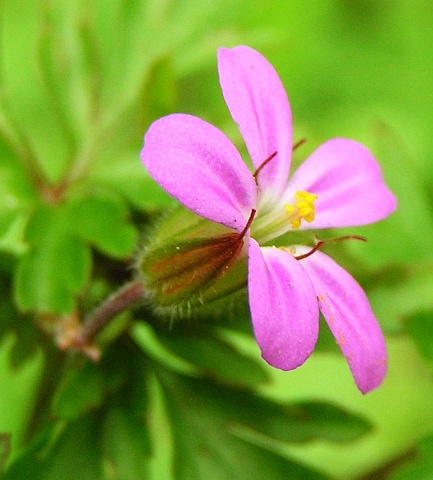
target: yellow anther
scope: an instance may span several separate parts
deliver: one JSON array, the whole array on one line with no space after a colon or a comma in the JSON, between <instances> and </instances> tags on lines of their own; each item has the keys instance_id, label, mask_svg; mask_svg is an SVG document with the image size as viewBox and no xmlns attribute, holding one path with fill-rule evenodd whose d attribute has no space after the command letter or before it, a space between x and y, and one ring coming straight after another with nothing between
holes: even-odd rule
<instances>
[{"instance_id":1,"label":"yellow anther","mask_svg":"<svg viewBox=\"0 0 433 480\"><path fill-rule=\"evenodd\" d=\"M306 191L297 191L295 194L295 205L290 204L286 204L285 207L286 211L289 216L289 220L291 224L293 229L297 229L301 226L301 221L304 220L309 223L313 222L315 215L315 207L314 202L319 197L315 194Z\"/></svg>"}]
</instances>

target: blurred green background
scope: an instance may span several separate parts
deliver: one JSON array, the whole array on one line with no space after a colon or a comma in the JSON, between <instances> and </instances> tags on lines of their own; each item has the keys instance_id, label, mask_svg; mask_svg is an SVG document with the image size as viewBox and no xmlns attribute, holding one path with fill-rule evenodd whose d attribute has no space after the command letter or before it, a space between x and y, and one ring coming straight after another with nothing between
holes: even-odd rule
<instances>
[{"instance_id":1,"label":"blurred green background","mask_svg":"<svg viewBox=\"0 0 433 480\"><path fill-rule=\"evenodd\" d=\"M0 0L0 434L0 458L10 466L4 478L163 479L264 478L261 472L270 472L266 478L433 479L433 255L432 251L433 121L433 3L427 0L287 0L130 0L53 1ZM52 339L80 312L85 312L129 277L135 250L156 214L176 204L149 179L138 158L144 132L155 118L176 111L197 115L220 127L242 149L241 138L223 102L216 69L216 48L245 44L260 50L274 65L286 87L293 110L295 141L306 136L308 142L294 154L298 163L329 137L344 136L362 141L375 153L399 202L398 212L382 223L349 231L366 236L369 243L350 242L329 252L360 281L387 336L390 371L382 387L364 397L356 389L345 362L324 333L317 352L296 372L277 372L263 365L251 336L246 312L237 315L241 325L199 328L189 325L171 329L168 322L158 323L148 311L123 314L103 339L103 361L95 367L79 356L58 351ZM290 438L265 427L271 417L278 423L277 406L313 404L311 430L307 436L301 421ZM242 385L258 395L231 407L226 390ZM190 427L178 410L186 404L202 423ZM288 410L276 431L303 417ZM218 419L225 415L235 422L228 434ZM262 421L243 418L251 408ZM328 415L321 410L322 403L335 409Z\"/></svg>"}]
</instances>

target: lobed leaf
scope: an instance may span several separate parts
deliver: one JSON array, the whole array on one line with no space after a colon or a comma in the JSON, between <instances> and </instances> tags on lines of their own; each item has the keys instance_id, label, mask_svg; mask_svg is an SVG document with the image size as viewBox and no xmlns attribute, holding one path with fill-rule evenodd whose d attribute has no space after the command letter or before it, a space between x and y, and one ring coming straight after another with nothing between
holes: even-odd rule
<instances>
[{"instance_id":1,"label":"lobed leaf","mask_svg":"<svg viewBox=\"0 0 433 480\"><path fill-rule=\"evenodd\" d=\"M262 364L243 354L228 343L215 332L210 331L188 335L179 332L171 336L158 334L158 339L164 346L180 357L198 368L202 375L226 382L239 385L247 385L256 386L269 380L268 376L265 369Z\"/></svg>"},{"instance_id":2,"label":"lobed leaf","mask_svg":"<svg viewBox=\"0 0 433 480\"><path fill-rule=\"evenodd\" d=\"M271 451L244 441L233 434L239 414L243 418L259 413L251 410L247 402L243 407L237 403L238 392L233 389L226 389L203 380L177 376L158 368L157 375L163 389L167 406L167 412L171 422L173 435L174 461L173 469L175 478L179 480L222 479L245 480L253 478L292 479L324 479L325 476L301 466ZM244 398L249 399L246 392Z\"/></svg>"},{"instance_id":3,"label":"lobed leaf","mask_svg":"<svg viewBox=\"0 0 433 480\"><path fill-rule=\"evenodd\" d=\"M32 248L20 259L15 278L15 297L20 308L25 311L32 310L42 313L58 313L63 314L71 312L75 304L74 295L83 287L89 276L91 263L90 250L81 240L71 234L68 222L62 209L40 206L36 211L27 228L27 238Z\"/></svg>"},{"instance_id":4,"label":"lobed leaf","mask_svg":"<svg viewBox=\"0 0 433 480\"><path fill-rule=\"evenodd\" d=\"M75 198L66 206L69 227L71 234L84 241L93 245L102 252L110 256L121 258L131 254L137 238L136 230L131 223L127 221L128 211L120 198L114 196L100 195Z\"/></svg>"}]
</instances>

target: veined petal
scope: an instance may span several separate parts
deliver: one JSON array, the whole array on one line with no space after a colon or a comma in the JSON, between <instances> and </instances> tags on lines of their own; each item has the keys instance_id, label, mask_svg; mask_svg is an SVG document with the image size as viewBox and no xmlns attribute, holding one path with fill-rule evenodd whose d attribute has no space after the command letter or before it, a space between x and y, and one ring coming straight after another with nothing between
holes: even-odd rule
<instances>
[{"instance_id":1,"label":"veined petal","mask_svg":"<svg viewBox=\"0 0 433 480\"><path fill-rule=\"evenodd\" d=\"M249 238L248 290L249 302L254 332L258 344L262 352L262 356L270 365L283 370L291 370L301 365L311 354L317 342L319 313L317 300L313 285L301 264L288 253L274 247L260 248L255 239Z\"/></svg>"},{"instance_id":2,"label":"veined petal","mask_svg":"<svg viewBox=\"0 0 433 480\"><path fill-rule=\"evenodd\" d=\"M219 129L196 117L183 114L174 114L161 118L152 124L145 136L144 148L141 153L142 160L150 174L167 192L200 216L232 228L240 232L244 227L256 203L257 191L254 179L233 144Z\"/></svg>"},{"instance_id":3,"label":"veined petal","mask_svg":"<svg viewBox=\"0 0 433 480\"><path fill-rule=\"evenodd\" d=\"M297 169L289 183L288 188L284 195L284 201L290 202L296 191L307 191L317 195L315 219L312 223L303 223L301 228L330 228L363 225L378 221L386 217L396 209L397 202L395 197L385 184L379 164L369 150L357 142L349 139L337 138L328 141L323 144Z\"/></svg>"},{"instance_id":4,"label":"veined petal","mask_svg":"<svg viewBox=\"0 0 433 480\"><path fill-rule=\"evenodd\" d=\"M263 169L258 176L258 183L262 192L268 197L277 198L281 195L287 182L291 159L292 147L292 119L290 105L284 88L276 72L272 66L260 53L246 46L240 46L230 49L222 48L218 49L218 65L219 77L224 97L234 121L238 124L255 168L257 169L271 154L277 150L278 154Z\"/></svg>"},{"instance_id":5,"label":"veined petal","mask_svg":"<svg viewBox=\"0 0 433 480\"><path fill-rule=\"evenodd\" d=\"M380 385L384 378L387 368L387 357L384 337L371 309L369 302L363 290L350 274L329 257L321 252L317 251L311 256L300 261L312 280L319 300L319 307L346 359L356 383L362 393L366 393Z\"/></svg>"}]
</instances>

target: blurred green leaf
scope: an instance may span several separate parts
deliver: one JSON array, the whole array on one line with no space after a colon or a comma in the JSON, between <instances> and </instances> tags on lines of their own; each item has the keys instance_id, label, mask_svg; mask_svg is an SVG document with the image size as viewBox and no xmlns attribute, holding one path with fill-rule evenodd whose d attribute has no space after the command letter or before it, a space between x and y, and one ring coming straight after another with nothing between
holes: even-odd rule
<instances>
[{"instance_id":1,"label":"blurred green leaf","mask_svg":"<svg viewBox=\"0 0 433 480\"><path fill-rule=\"evenodd\" d=\"M136 240L136 232L133 226L126 221L128 213L127 209L120 199L112 196L101 195L95 196L90 197L76 198L67 205L68 222L70 227L70 231L77 237L93 245L102 252L115 257L124 257L131 253L134 247Z\"/></svg>"},{"instance_id":2,"label":"blurred green leaf","mask_svg":"<svg viewBox=\"0 0 433 480\"><path fill-rule=\"evenodd\" d=\"M196 403L198 408L203 408L207 404L211 410L219 410L220 416L234 425L243 426L256 432L281 441L290 442L303 442L320 438L340 442L352 441L369 430L369 424L362 418L344 411L337 407L329 404L317 402L308 402L284 405L268 400L249 391L217 384L207 381L201 381L184 377L178 377L174 381L178 389L178 396L184 390L188 389L196 393L189 398Z\"/></svg>"},{"instance_id":3,"label":"blurred green leaf","mask_svg":"<svg viewBox=\"0 0 433 480\"><path fill-rule=\"evenodd\" d=\"M427 263L425 264L421 263L416 266L410 265L402 271L391 272L392 281L388 282L379 283L370 288L366 284L369 299L375 313L381 324L387 331L396 333L401 331L404 319L419 311L427 310L432 307L432 296L433 274ZM380 280L381 272L377 272ZM382 277L387 277L384 272ZM396 277L399 281L395 282Z\"/></svg>"},{"instance_id":4,"label":"blurred green leaf","mask_svg":"<svg viewBox=\"0 0 433 480\"><path fill-rule=\"evenodd\" d=\"M2 90L2 106L27 152L31 154L27 161L38 162L50 182L54 183L60 180L61 176L71 157L71 153L63 124L40 73L39 56L38 52L41 35L41 2L37 1L29 3L24 0L11 1L7 0L2 5L1 25L2 35L2 55L0 83Z\"/></svg>"},{"instance_id":5,"label":"blurred green leaf","mask_svg":"<svg viewBox=\"0 0 433 480\"><path fill-rule=\"evenodd\" d=\"M74 307L74 296L84 285L88 278L91 264L90 249L77 238L71 235L67 216L62 208L40 206L36 211L27 228L27 238L31 246L29 252L24 255L19 264L15 280L15 294L19 307L25 311L32 310L42 313L70 313Z\"/></svg>"},{"instance_id":6,"label":"blurred green leaf","mask_svg":"<svg viewBox=\"0 0 433 480\"><path fill-rule=\"evenodd\" d=\"M148 474L150 451L150 443L148 431L144 421L134 418L131 412L119 406L105 408L104 412L89 412L66 424L58 423L53 423L43 430L24 454L10 466L5 475L5 480L12 480L28 478L34 480L53 480L79 478L85 480L110 480L114 478L121 480L131 480L148 478Z\"/></svg>"},{"instance_id":7,"label":"blurred green leaf","mask_svg":"<svg viewBox=\"0 0 433 480\"><path fill-rule=\"evenodd\" d=\"M112 477L121 480L132 480L149 478L149 463L151 452L151 441L144 421L131 415L131 412L121 407L110 409L104 420L103 435L103 453L105 461L108 462L108 469Z\"/></svg>"},{"instance_id":8,"label":"blurred green leaf","mask_svg":"<svg viewBox=\"0 0 433 480\"><path fill-rule=\"evenodd\" d=\"M43 15L38 54L43 79L51 97L53 109L57 111L60 123L66 133L71 153L77 151L78 145L83 142L98 116L98 89L100 81L99 68L99 60L96 50L95 39L88 20L90 11L88 2L78 1L76 2L56 2L43 4Z\"/></svg>"},{"instance_id":9,"label":"blurred green leaf","mask_svg":"<svg viewBox=\"0 0 433 480\"><path fill-rule=\"evenodd\" d=\"M409 316L404 322L405 329L411 336L422 354L429 362L433 362L433 311L420 311Z\"/></svg>"},{"instance_id":10,"label":"blurred green leaf","mask_svg":"<svg viewBox=\"0 0 433 480\"><path fill-rule=\"evenodd\" d=\"M180 333L170 336L158 334L159 341L167 348L183 359L197 367L206 376L235 384L256 386L269 380L266 370L256 361L246 356L229 344L215 332L205 331L205 332L188 335Z\"/></svg>"},{"instance_id":11,"label":"blurred green leaf","mask_svg":"<svg viewBox=\"0 0 433 480\"><path fill-rule=\"evenodd\" d=\"M110 256L124 257L132 252L136 239L136 231L130 223L126 222L127 210L119 198L103 195L80 198L76 197L68 203L51 206L38 206L26 230L26 235L30 247L19 263L15 286L15 294L20 308L26 311L33 310L43 313L69 313L75 306L75 295L85 284L89 277L91 262L89 243Z\"/></svg>"},{"instance_id":12,"label":"blurred green leaf","mask_svg":"<svg viewBox=\"0 0 433 480\"><path fill-rule=\"evenodd\" d=\"M102 185L111 189L120 194L133 205L141 209L156 209L176 205L176 201L166 193L154 180L150 178L141 162L139 154L141 146L137 144L137 147L130 152L119 153L119 156L113 155L105 156L97 161L85 181L89 189Z\"/></svg>"},{"instance_id":13,"label":"blurred green leaf","mask_svg":"<svg viewBox=\"0 0 433 480\"><path fill-rule=\"evenodd\" d=\"M87 414L66 425L56 440L55 444L43 463L41 479L46 480L55 480L59 479L76 478L79 474L79 478L85 480L99 480L103 479L103 469L101 459L101 452L100 445L98 441L100 437L100 427L98 419L95 415ZM37 456L34 462L38 462ZM22 474L27 475L26 470Z\"/></svg>"},{"instance_id":14,"label":"blurred green leaf","mask_svg":"<svg viewBox=\"0 0 433 480\"><path fill-rule=\"evenodd\" d=\"M19 315L10 293L10 286L0 278L0 287L2 290L2 294L0 294L0 340L9 333L13 332L16 339L11 347L9 359L11 368L16 370L26 362L34 358L38 351L38 347L41 342L41 333L35 326L31 317L26 315Z\"/></svg>"},{"instance_id":15,"label":"blurred green leaf","mask_svg":"<svg viewBox=\"0 0 433 480\"><path fill-rule=\"evenodd\" d=\"M238 433L242 429L259 434L256 438L256 443L260 446L260 435L279 440L293 442L309 440L322 437L340 441L351 440L367 430L367 424L362 420L345 413L330 405L320 404L311 404L283 406L257 396L250 392L215 384L207 380L181 376L159 368L155 369L165 394L168 413L172 424L175 460L175 479L198 478L234 478L238 479L257 478L323 478L320 474L309 471L259 446L252 445L241 440Z\"/></svg>"},{"instance_id":16,"label":"blurred green leaf","mask_svg":"<svg viewBox=\"0 0 433 480\"><path fill-rule=\"evenodd\" d=\"M118 345L111 345L97 366L90 362L75 362L64 370L60 386L53 385L56 391L49 414L33 440L9 468L6 475L7 479L29 478L40 480L52 480L78 478L101 480L147 478L149 464L152 448L147 420L149 414L147 366L143 354L136 348L126 351Z\"/></svg>"},{"instance_id":17,"label":"blurred green leaf","mask_svg":"<svg viewBox=\"0 0 433 480\"><path fill-rule=\"evenodd\" d=\"M13 298L11 280L6 273L0 272L0 342L9 334L12 333L15 339L9 353L9 360L11 369L17 372L19 368L28 361L33 359L36 354L41 343L41 332L36 328L30 315L20 315ZM0 255L0 265L6 266L7 262L5 257Z\"/></svg>"},{"instance_id":18,"label":"blurred green leaf","mask_svg":"<svg viewBox=\"0 0 433 480\"><path fill-rule=\"evenodd\" d=\"M59 387L53 400L53 412L55 416L67 420L73 420L91 410L93 410L102 404L104 393L104 382L99 368L92 363L88 361L82 368L68 372L67 377Z\"/></svg>"},{"instance_id":19,"label":"blurred green leaf","mask_svg":"<svg viewBox=\"0 0 433 480\"><path fill-rule=\"evenodd\" d=\"M4 468L10 454L10 450L11 450L10 446L11 440L11 435L6 433L0 433L0 478L1 478L4 471Z\"/></svg>"},{"instance_id":20,"label":"blurred green leaf","mask_svg":"<svg viewBox=\"0 0 433 480\"><path fill-rule=\"evenodd\" d=\"M10 156L9 152L2 149L2 143L0 138L0 189L1 193L0 200L0 249L17 253L21 253L22 247L22 229L16 227L20 221L26 221L30 213L29 211L35 199L35 195L32 187L23 168L15 158Z\"/></svg>"},{"instance_id":21,"label":"blurred green leaf","mask_svg":"<svg viewBox=\"0 0 433 480\"><path fill-rule=\"evenodd\" d=\"M168 55L157 59L152 65L148 80L144 86L139 103L142 118L141 127L143 133L149 123L159 117L173 113L176 109L177 92L175 75L172 58Z\"/></svg>"},{"instance_id":22,"label":"blurred green leaf","mask_svg":"<svg viewBox=\"0 0 433 480\"><path fill-rule=\"evenodd\" d=\"M27 447L25 451L10 465L8 467L2 479L3 480L11 480L31 478L33 480L43 480L43 466L41 462L36 460L38 454L45 444L49 442L54 435L53 429L45 427L45 428L40 429L35 439Z\"/></svg>"},{"instance_id":23,"label":"blurred green leaf","mask_svg":"<svg viewBox=\"0 0 433 480\"><path fill-rule=\"evenodd\" d=\"M433 436L431 435L422 440L419 445L419 455L414 460L409 462L388 477L391 480L430 480L433 476Z\"/></svg>"}]
</instances>

